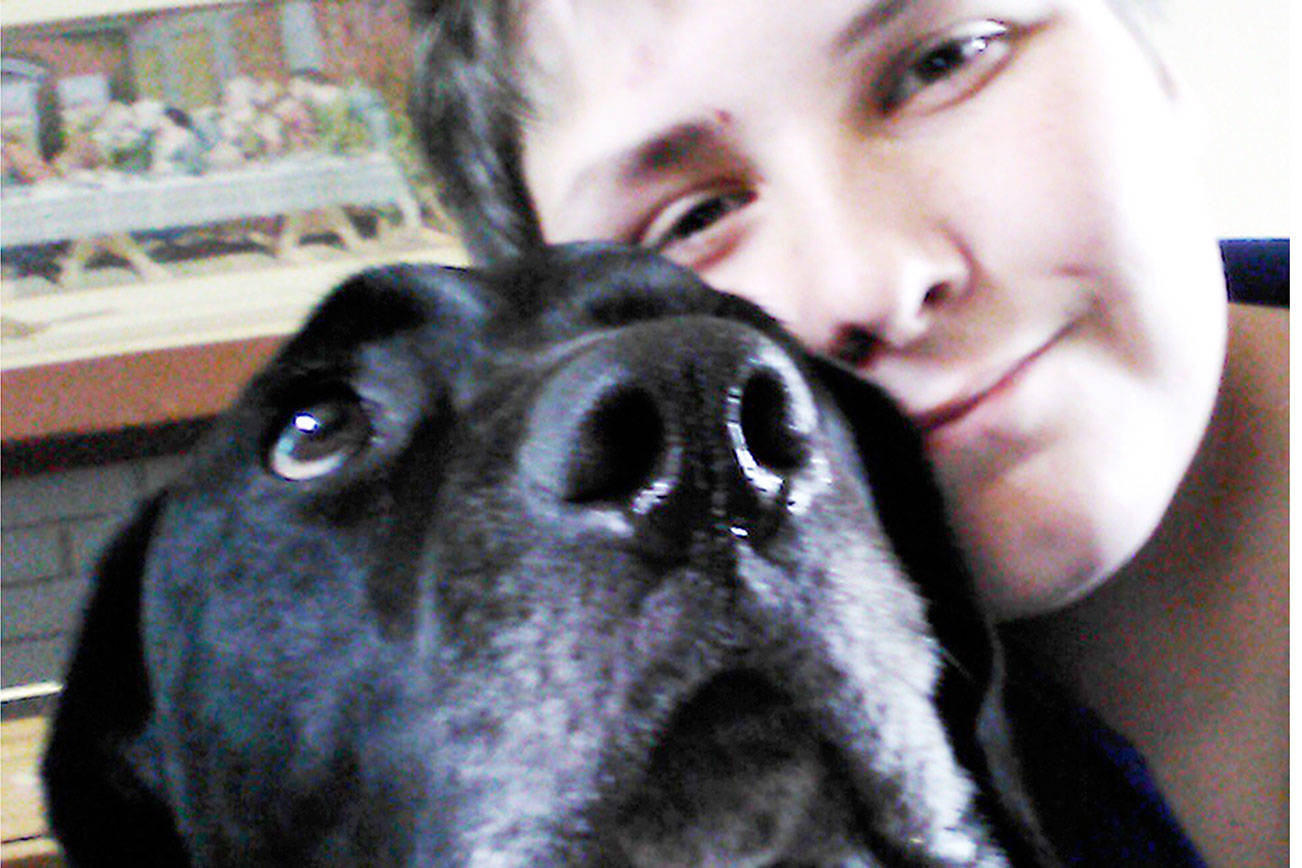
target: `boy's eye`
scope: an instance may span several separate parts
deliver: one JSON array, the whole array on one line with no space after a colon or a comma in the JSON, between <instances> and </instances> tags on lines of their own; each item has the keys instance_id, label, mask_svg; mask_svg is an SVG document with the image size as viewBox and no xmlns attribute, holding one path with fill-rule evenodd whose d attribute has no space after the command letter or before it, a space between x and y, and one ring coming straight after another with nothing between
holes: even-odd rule
<instances>
[{"instance_id":1,"label":"boy's eye","mask_svg":"<svg viewBox=\"0 0 1302 868\"><path fill-rule=\"evenodd\" d=\"M985 20L961 24L924 43L904 56L895 73L889 76L880 94L880 104L883 112L888 114L933 86L944 84L943 92L927 100L927 107L941 106L977 87L999 68L1000 62L1007 56L1009 29L1006 25L993 21Z\"/></svg>"},{"instance_id":2,"label":"boy's eye","mask_svg":"<svg viewBox=\"0 0 1302 868\"><path fill-rule=\"evenodd\" d=\"M753 201L754 192L743 189L712 189L690 194L673 201L654 215L646 227L639 235L637 243L641 246L663 253L669 252L676 246L684 243L708 229L724 218Z\"/></svg>"}]
</instances>

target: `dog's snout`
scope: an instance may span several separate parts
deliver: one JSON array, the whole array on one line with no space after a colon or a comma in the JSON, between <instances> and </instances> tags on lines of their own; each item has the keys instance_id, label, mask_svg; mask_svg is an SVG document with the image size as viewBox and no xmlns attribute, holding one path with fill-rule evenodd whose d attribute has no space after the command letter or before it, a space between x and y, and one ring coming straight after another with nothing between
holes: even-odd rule
<instances>
[{"instance_id":1,"label":"dog's snout","mask_svg":"<svg viewBox=\"0 0 1302 868\"><path fill-rule=\"evenodd\" d=\"M775 341L750 326L700 317L637 324L579 351L555 372L533 407L525 460L530 473L569 505L623 511L642 545L675 556L701 534L724 530L738 537L759 537L776 527L795 499L795 489L812 463L817 416L814 399L794 360Z\"/></svg>"}]
</instances>

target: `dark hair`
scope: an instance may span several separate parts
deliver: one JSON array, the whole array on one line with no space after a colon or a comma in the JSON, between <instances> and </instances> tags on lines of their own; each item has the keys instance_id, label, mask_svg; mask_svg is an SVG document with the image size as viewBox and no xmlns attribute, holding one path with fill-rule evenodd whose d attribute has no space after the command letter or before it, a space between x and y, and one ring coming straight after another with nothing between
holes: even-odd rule
<instances>
[{"instance_id":1,"label":"dark hair","mask_svg":"<svg viewBox=\"0 0 1302 868\"><path fill-rule=\"evenodd\" d=\"M542 244L541 227L524 179L521 163L521 127L528 107L523 88L523 61L518 55L518 28L524 0L409 0L415 33L415 64L410 110L443 203L456 222L471 258L479 264L489 264ZM1147 23L1162 0L1105 0L1151 53Z\"/></svg>"},{"instance_id":2,"label":"dark hair","mask_svg":"<svg viewBox=\"0 0 1302 868\"><path fill-rule=\"evenodd\" d=\"M475 262L486 265L542 244L541 229L523 178L520 149L520 127L525 107L513 52L517 4L506 0L411 0L415 37L415 62L410 111L415 126L423 142L437 188L445 206L456 221L469 254Z\"/></svg>"}]
</instances>

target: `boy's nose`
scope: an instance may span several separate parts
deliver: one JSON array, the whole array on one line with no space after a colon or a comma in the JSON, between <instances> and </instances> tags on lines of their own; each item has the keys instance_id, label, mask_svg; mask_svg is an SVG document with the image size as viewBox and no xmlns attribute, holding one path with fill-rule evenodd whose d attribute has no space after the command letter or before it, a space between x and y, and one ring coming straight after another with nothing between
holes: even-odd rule
<instances>
[{"instance_id":1,"label":"boy's nose","mask_svg":"<svg viewBox=\"0 0 1302 868\"><path fill-rule=\"evenodd\" d=\"M798 259L792 313L789 324L807 346L859 367L878 354L908 351L927 338L969 287L970 274L960 243L928 214L924 203L909 195L907 187L892 182L887 188L829 180L821 189L806 188L804 205L795 209L788 227Z\"/></svg>"},{"instance_id":2,"label":"boy's nose","mask_svg":"<svg viewBox=\"0 0 1302 868\"><path fill-rule=\"evenodd\" d=\"M813 282L805 320L815 332L808 341L815 349L855 366L867 364L877 354L908 351L928 336L937 320L962 292L962 283L956 269L947 268L941 258L926 255L901 238L891 245L874 244L872 238L858 244L849 238L826 255L842 260L823 264Z\"/></svg>"}]
</instances>

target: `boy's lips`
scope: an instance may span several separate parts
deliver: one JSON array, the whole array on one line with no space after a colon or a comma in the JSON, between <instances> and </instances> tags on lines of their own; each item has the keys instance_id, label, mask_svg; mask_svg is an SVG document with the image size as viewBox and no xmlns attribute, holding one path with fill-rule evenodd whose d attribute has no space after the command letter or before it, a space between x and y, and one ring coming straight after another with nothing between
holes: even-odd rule
<instances>
[{"instance_id":1,"label":"boy's lips","mask_svg":"<svg viewBox=\"0 0 1302 868\"><path fill-rule=\"evenodd\" d=\"M976 408L1009 391L1027 370L1033 366L1071 327L1067 327L1057 332L1037 349L1001 371L983 386L921 412L910 413L911 420L925 436L930 436L942 429L953 425L970 415Z\"/></svg>"}]
</instances>

